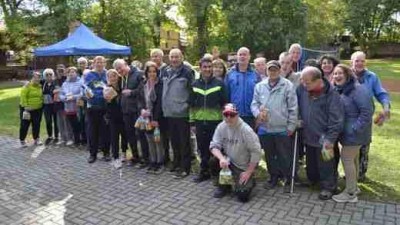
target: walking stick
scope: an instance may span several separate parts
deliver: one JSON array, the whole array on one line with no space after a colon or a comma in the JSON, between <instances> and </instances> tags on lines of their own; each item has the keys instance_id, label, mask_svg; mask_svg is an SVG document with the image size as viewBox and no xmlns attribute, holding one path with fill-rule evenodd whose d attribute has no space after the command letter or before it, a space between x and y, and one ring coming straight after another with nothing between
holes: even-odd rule
<instances>
[{"instance_id":1,"label":"walking stick","mask_svg":"<svg viewBox=\"0 0 400 225\"><path fill-rule=\"evenodd\" d=\"M296 163L297 147L298 135L298 131L296 131L295 134L294 148L293 155L292 172L291 177L291 181L290 194L292 194L294 190L294 181L295 177Z\"/></svg>"}]
</instances>

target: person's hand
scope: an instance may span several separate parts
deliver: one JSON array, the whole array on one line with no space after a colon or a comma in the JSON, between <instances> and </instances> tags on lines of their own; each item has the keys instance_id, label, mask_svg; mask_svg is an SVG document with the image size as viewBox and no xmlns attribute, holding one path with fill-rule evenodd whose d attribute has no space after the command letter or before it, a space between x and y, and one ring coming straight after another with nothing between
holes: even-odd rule
<instances>
[{"instance_id":1,"label":"person's hand","mask_svg":"<svg viewBox=\"0 0 400 225\"><path fill-rule=\"evenodd\" d=\"M159 127L159 125L158 121L151 121L151 125L154 127Z\"/></svg>"},{"instance_id":2,"label":"person's hand","mask_svg":"<svg viewBox=\"0 0 400 225\"><path fill-rule=\"evenodd\" d=\"M229 164L229 162L225 157L219 161L220 166L223 170L224 169L228 168Z\"/></svg>"},{"instance_id":3,"label":"person's hand","mask_svg":"<svg viewBox=\"0 0 400 225\"><path fill-rule=\"evenodd\" d=\"M333 144L329 142L325 142L324 145L325 149L329 150L333 150Z\"/></svg>"},{"instance_id":4,"label":"person's hand","mask_svg":"<svg viewBox=\"0 0 400 225\"><path fill-rule=\"evenodd\" d=\"M294 133L294 131L288 130L287 131L288 136L292 136Z\"/></svg>"},{"instance_id":5,"label":"person's hand","mask_svg":"<svg viewBox=\"0 0 400 225\"><path fill-rule=\"evenodd\" d=\"M296 124L297 129L298 128L302 128L304 123L303 120L298 120Z\"/></svg>"},{"instance_id":6,"label":"person's hand","mask_svg":"<svg viewBox=\"0 0 400 225\"><path fill-rule=\"evenodd\" d=\"M195 126L191 126L190 129L191 133L196 134L196 127Z\"/></svg>"},{"instance_id":7,"label":"person's hand","mask_svg":"<svg viewBox=\"0 0 400 225\"><path fill-rule=\"evenodd\" d=\"M385 120L389 120L391 115L390 112L390 110L385 110L384 112L383 110L384 117L385 115Z\"/></svg>"},{"instance_id":8,"label":"person's hand","mask_svg":"<svg viewBox=\"0 0 400 225\"><path fill-rule=\"evenodd\" d=\"M124 89L122 92L123 95L130 95L132 91L133 90L128 89Z\"/></svg>"},{"instance_id":9,"label":"person's hand","mask_svg":"<svg viewBox=\"0 0 400 225\"><path fill-rule=\"evenodd\" d=\"M248 171L244 171L246 172L242 172L240 175L240 178L239 183L243 185L247 183L250 178L252 173Z\"/></svg>"},{"instance_id":10,"label":"person's hand","mask_svg":"<svg viewBox=\"0 0 400 225\"><path fill-rule=\"evenodd\" d=\"M144 118L146 118L150 116L150 114L149 110L143 109L141 111L141 116Z\"/></svg>"}]
</instances>

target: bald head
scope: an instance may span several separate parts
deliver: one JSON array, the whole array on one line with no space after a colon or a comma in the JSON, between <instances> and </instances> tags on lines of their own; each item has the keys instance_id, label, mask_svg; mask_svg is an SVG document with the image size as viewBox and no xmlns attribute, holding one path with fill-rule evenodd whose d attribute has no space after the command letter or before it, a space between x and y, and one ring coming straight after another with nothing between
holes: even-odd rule
<instances>
[{"instance_id":1,"label":"bald head","mask_svg":"<svg viewBox=\"0 0 400 225\"><path fill-rule=\"evenodd\" d=\"M318 68L310 66L303 69L303 70L301 73L301 77L302 83L307 90L307 91L311 91L316 89L317 88L321 87L322 84L323 86L322 76L322 72Z\"/></svg>"},{"instance_id":2,"label":"bald head","mask_svg":"<svg viewBox=\"0 0 400 225\"><path fill-rule=\"evenodd\" d=\"M183 60L183 56L181 50L177 49L172 49L169 54L169 58L171 67L176 68L177 68L182 64Z\"/></svg>"}]
</instances>

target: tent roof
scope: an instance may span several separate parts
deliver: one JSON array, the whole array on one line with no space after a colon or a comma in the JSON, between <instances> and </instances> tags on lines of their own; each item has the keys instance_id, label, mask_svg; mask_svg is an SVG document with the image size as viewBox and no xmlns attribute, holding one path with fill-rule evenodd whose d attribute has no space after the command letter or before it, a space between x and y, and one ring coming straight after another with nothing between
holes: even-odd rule
<instances>
[{"instance_id":1,"label":"tent roof","mask_svg":"<svg viewBox=\"0 0 400 225\"><path fill-rule=\"evenodd\" d=\"M112 43L105 40L97 36L87 27L82 23L75 31L75 32L63 40L54 44L47 46L34 49L34 56L60 56L83 55L130 55L131 51L130 47L125 46Z\"/></svg>"}]
</instances>

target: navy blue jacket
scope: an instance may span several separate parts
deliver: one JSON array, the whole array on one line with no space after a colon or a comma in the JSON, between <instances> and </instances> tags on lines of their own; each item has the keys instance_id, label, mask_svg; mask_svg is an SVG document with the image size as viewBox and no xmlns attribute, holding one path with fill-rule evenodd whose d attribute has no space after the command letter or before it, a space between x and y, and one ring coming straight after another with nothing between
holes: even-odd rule
<instances>
[{"instance_id":1,"label":"navy blue jacket","mask_svg":"<svg viewBox=\"0 0 400 225\"><path fill-rule=\"evenodd\" d=\"M228 95L228 101L235 104L239 112L239 116L253 117L251 109L251 105L253 97L255 85L259 81L255 72L249 65L246 72L240 72L237 64L236 66L231 68L231 69L227 75L225 81L226 90Z\"/></svg>"},{"instance_id":2,"label":"navy blue jacket","mask_svg":"<svg viewBox=\"0 0 400 225\"><path fill-rule=\"evenodd\" d=\"M299 114L303 123L304 133L303 131L304 144L315 147L322 147L320 140L323 135L325 140L326 140L333 144L338 138L343 129L344 121L344 107L339 95L325 78L323 78L324 86L322 94L317 97L310 96L308 92L303 85L300 85L297 90L299 109Z\"/></svg>"},{"instance_id":3,"label":"navy blue jacket","mask_svg":"<svg viewBox=\"0 0 400 225\"><path fill-rule=\"evenodd\" d=\"M368 94L368 90L362 85L361 85L352 77L343 87L339 86L335 86L335 90L339 92L341 99L344 105L345 114L344 127L343 133L340 135L339 140L342 145L346 145L350 146L357 145L365 145L371 143L372 127L373 103Z\"/></svg>"}]
</instances>

